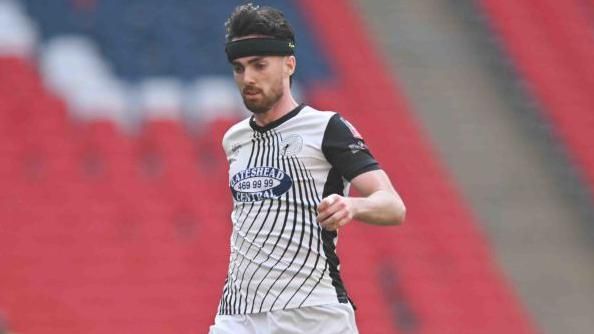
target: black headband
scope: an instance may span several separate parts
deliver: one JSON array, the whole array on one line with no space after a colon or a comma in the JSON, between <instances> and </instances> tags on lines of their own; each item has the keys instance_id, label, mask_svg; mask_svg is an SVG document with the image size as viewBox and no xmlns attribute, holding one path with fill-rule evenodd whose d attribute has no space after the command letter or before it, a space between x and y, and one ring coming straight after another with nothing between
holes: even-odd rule
<instances>
[{"instance_id":1,"label":"black headband","mask_svg":"<svg viewBox=\"0 0 594 334\"><path fill-rule=\"evenodd\" d=\"M286 40L267 38L251 38L228 42L226 45L225 50L229 62L242 57L253 56L282 56L293 55L295 46L294 42Z\"/></svg>"}]
</instances>

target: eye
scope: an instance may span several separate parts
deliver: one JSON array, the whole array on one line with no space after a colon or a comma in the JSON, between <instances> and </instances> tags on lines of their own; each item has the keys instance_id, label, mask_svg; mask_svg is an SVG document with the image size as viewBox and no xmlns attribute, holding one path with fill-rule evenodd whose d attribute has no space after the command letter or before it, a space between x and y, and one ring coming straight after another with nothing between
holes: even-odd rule
<instances>
[{"instance_id":1,"label":"eye","mask_svg":"<svg viewBox=\"0 0 594 334\"><path fill-rule=\"evenodd\" d=\"M234 73L238 73L237 74L243 73L244 69L243 66L239 65L233 65L233 69Z\"/></svg>"},{"instance_id":2,"label":"eye","mask_svg":"<svg viewBox=\"0 0 594 334\"><path fill-rule=\"evenodd\" d=\"M263 62L259 62L255 64L255 68L259 70L262 70L266 68L267 64L268 63Z\"/></svg>"}]
</instances>

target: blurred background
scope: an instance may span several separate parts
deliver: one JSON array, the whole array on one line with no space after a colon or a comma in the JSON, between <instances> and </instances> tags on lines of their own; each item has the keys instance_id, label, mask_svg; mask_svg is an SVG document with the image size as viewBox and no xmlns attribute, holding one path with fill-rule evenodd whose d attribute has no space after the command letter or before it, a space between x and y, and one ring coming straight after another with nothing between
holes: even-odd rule
<instances>
[{"instance_id":1,"label":"blurred background","mask_svg":"<svg viewBox=\"0 0 594 334\"><path fill-rule=\"evenodd\" d=\"M276 0L257 2L282 9L296 30L298 67L294 94L319 109L339 111L356 125L402 195L409 209L406 224L396 228L379 228L354 223L342 231L338 250L347 287L359 308L356 313L361 333L593 333L594 321L594 0ZM228 126L248 115L235 88L224 53L224 21L240 1L222 0L51 0L0 0L0 333L206 333L214 318L228 265L231 200L221 139Z\"/></svg>"}]
</instances>

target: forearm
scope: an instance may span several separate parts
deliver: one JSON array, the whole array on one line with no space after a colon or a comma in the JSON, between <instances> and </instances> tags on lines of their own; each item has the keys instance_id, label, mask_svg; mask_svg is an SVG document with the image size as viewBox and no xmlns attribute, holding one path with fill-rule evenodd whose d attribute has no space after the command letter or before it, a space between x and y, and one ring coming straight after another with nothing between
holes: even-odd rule
<instances>
[{"instance_id":1,"label":"forearm","mask_svg":"<svg viewBox=\"0 0 594 334\"><path fill-rule=\"evenodd\" d=\"M335 230L355 219L369 224L380 225L397 225L403 223L405 218L406 209L402 200L385 173L381 170L376 170L364 173L352 179L351 182L361 197L344 197L337 194L333 194L326 197L319 203L317 220L324 229L329 230Z\"/></svg>"},{"instance_id":2,"label":"forearm","mask_svg":"<svg viewBox=\"0 0 594 334\"><path fill-rule=\"evenodd\" d=\"M360 221L370 224L379 225L397 225L403 223L405 218L406 209L402 200L397 194L384 190L379 190L366 197L350 197L353 207L353 218Z\"/></svg>"}]
</instances>

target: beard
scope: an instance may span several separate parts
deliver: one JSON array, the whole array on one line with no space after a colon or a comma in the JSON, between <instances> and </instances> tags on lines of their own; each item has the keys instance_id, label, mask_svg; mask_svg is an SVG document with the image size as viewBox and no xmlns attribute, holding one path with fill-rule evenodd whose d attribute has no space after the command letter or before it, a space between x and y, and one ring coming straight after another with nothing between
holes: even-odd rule
<instances>
[{"instance_id":1,"label":"beard","mask_svg":"<svg viewBox=\"0 0 594 334\"><path fill-rule=\"evenodd\" d=\"M251 87L244 89L244 93L242 95L244 104L248 110L255 114L259 114L264 113L270 110L283 96L282 83L277 83L279 84L273 86L269 94L265 94L262 90L255 88ZM247 98L245 94L245 90L256 93L260 95L258 99L251 99Z\"/></svg>"}]
</instances>

